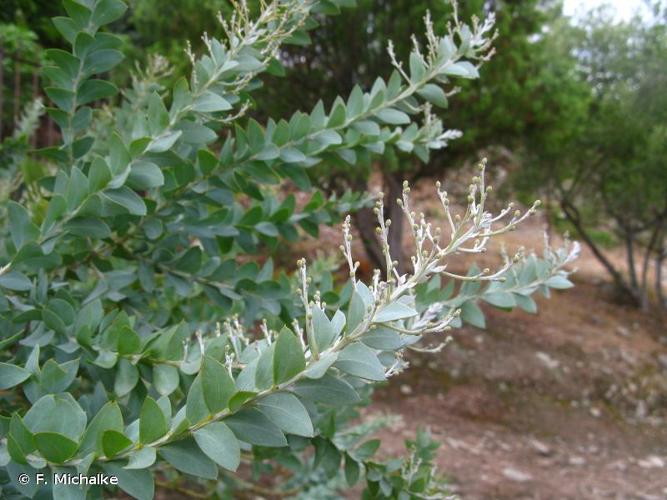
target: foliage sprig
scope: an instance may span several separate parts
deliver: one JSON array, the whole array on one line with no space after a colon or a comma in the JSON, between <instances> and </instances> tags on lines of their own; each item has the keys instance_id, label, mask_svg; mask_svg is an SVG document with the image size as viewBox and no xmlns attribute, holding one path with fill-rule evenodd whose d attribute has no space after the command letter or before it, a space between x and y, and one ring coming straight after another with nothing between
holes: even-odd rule
<instances>
[{"instance_id":1,"label":"foliage sprig","mask_svg":"<svg viewBox=\"0 0 667 500\"><path fill-rule=\"evenodd\" d=\"M8 204L0 256L0 387L3 391L0 441L3 489L28 496L37 495L37 485L18 484L18 474L44 470L114 474L127 494L142 499L154 496L154 471L172 469L207 480L236 472L243 459L258 463L277 457L303 470L335 477L343 459L346 480L353 484L363 473L374 497L391 497L395 488L418 495L434 488L427 441L418 436L417 452L424 455L397 467L371 459L378 446L345 439L345 421L373 385L406 369L405 350L438 350L423 343L425 335L437 335L464 322L484 326L480 300L501 308L521 307L534 313L533 292L572 286L565 268L576 256L577 246L564 250L545 249L544 258L518 255L492 271L472 269L465 277L446 268L453 253L482 253L490 240L510 231L536 210L514 213L511 206L494 215L487 211L483 163L471 184L464 215L453 214L445 191L436 188L450 229L442 231L411 209L409 186L405 186L400 203L410 224L413 243L413 271L401 274L391 260L383 203L377 203L378 234L386 256L386 280L379 270L366 282L354 260L349 216L343 224L342 254L349 267L349 283L339 288L329 273L315 280L301 258L294 278L273 268L276 249L337 220L365 203L364 196L348 194L327 199L316 190L302 207L284 187L288 183L310 192L309 167L341 161L355 165L393 148L425 158L459 133L445 130L430 106L445 107L452 78L478 78L477 66L490 55L491 21L466 26L456 18L447 35L436 36L427 17L426 54L415 44L407 71L394 59L396 70L387 82L379 78L368 93L355 86L347 100L338 97L327 112L321 102L309 114L297 112L288 120L269 120L264 126L243 116L262 73L277 62L280 46L310 30L314 13L330 13L349 1L263 0L256 18L242 1L234 18L223 23L224 41L205 36L207 54L193 58L193 73L168 89L161 77L169 71L159 59L124 91L121 105L94 109L88 104L111 97L117 88L100 77L121 61L121 40L102 29L122 16L126 6L119 0L65 0L68 16L53 21L72 49L48 51L50 112L62 129L62 146L42 152L50 159L49 173ZM87 489L45 485L53 496L87 494Z\"/></svg>"}]
</instances>

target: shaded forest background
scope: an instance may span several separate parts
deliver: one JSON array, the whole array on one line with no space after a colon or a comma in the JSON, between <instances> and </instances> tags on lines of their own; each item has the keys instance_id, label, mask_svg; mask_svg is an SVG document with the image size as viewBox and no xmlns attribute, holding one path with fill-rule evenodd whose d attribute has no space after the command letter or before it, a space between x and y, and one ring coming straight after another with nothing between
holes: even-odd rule
<instances>
[{"instance_id":1,"label":"shaded forest background","mask_svg":"<svg viewBox=\"0 0 667 500\"><path fill-rule=\"evenodd\" d=\"M497 20L496 54L481 70L481 79L471 81L447 100L446 109L438 110L448 126L464 134L432 158L408 159L395 155L381 164L329 164L312 170L311 181L326 192L365 191L371 171L377 171L388 202L397 199L403 180L414 181L424 177L445 177L486 155L502 183L502 192L526 199L544 197L550 229L575 233L590 249L604 267L619 299L643 307L664 307L663 274L667 220L667 169L664 161L667 145L667 52L664 2L648 3L652 15L616 22L612 7L598 9L577 20L565 18L558 0L474 0L461 5L459 15L465 19L494 12ZM356 8L342 9L338 16L321 17L321 27L298 39L280 56L284 67L276 65L274 75L265 80L248 114L259 119L312 108L320 99L328 104L357 85L369 89L376 75L388 77L391 67L386 45L392 40L399 59L407 55L411 46L409 34L421 32L428 8L437 29L443 29L453 9L445 2L359 0ZM130 1L130 13L113 28L126 36L136 71L161 77L180 74L190 63L183 48L189 40L194 54L202 51L201 33L219 30L218 13L229 13L229 5L223 0ZM23 108L37 92L44 47L56 47L62 43L49 18L60 13L59 3L40 0L8 0L0 15L3 59L2 137L9 136ZM381 253L375 239L371 209L362 209L354 215L372 265L381 263ZM32 138L32 145L54 142L52 127L42 127L40 138ZM607 249L621 246L625 252L624 265L609 257ZM394 224L391 236L394 249L402 239L402 224ZM119 83L128 83L132 76L128 72L111 75ZM395 256L403 268L408 265L398 249ZM403 218L399 209L388 214L393 220ZM5 157L12 152L11 144L3 147Z\"/></svg>"},{"instance_id":2,"label":"shaded forest background","mask_svg":"<svg viewBox=\"0 0 667 500\"><path fill-rule=\"evenodd\" d=\"M329 195L372 190L385 192L387 207L394 207L404 179L411 182L418 197L438 179L464 194L471 165L488 156L490 173L502 199L543 200L542 219L507 239L508 246L535 245L535 233L545 227L556 240L568 232L585 246L574 289L539 304L541 314L491 312L484 335L470 326L456 332L454 342L438 356L412 356L413 369L380 390L368 412L397 415L409 423L395 422L382 438L390 455L417 425L429 426L444 444L438 463L452 478L452 490L468 498L560 497L565 498L663 498L667 493L667 333L665 329L667 230L667 2L647 2L651 15L618 22L610 8L597 9L578 19L565 18L559 0L472 0L463 2L458 12L462 20L495 12L498 33L495 56L480 68L481 79L471 80L434 109L448 128L462 131L462 136L431 156L384 155L381 163L360 157L353 167L343 159L313 167L304 183ZM422 33L427 8L438 31L444 30L453 10L444 2L412 0L357 0L357 6L320 19L321 27L293 40L268 78L263 79L246 114L259 120L310 110L320 99L329 107L338 95L348 95L356 84L368 90L376 76L388 77L392 69L386 45L392 40L400 60L405 60L411 48L410 33ZM19 170L25 179L40 177L44 162L36 149L58 143L57 130L47 115L41 115L36 135L24 131L22 117L40 91L44 49L63 45L49 18L62 14L60 2L45 0L4 0L0 16L0 180L7 181ZM182 75L191 63L183 49L189 40L194 54L203 52L202 32L219 32L218 11L224 16L230 9L225 0L130 0L129 13L112 27L127 40L125 55L132 62L110 76L122 89L133 83L132 67L147 87L131 91L164 91L163 81ZM352 214L366 254L361 271L370 271L382 258L374 232L375 218L368 206ZM324 229L319 240L305 240L299 249L311 257L336 253L338 231ZM410 265L400 251L404 235L403 212L390 209L393 256L404 269ZM0 181L0 198L12 197L12 187ZM418 208L430 212L425 201Z\"/></svg>"}]
</instances>

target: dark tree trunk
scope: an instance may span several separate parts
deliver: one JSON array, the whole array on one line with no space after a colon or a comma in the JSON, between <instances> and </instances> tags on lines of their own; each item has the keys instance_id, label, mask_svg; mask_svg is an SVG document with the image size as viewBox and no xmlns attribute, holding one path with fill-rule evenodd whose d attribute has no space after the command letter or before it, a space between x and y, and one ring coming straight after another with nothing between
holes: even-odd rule
<instances>
[{"instance_id":1,"label":"dark tree trunk","mask_svg":"<svg viewBox=\"0 0 667 500\"><path fill-rule=\"evenodd\" d=\"M13 95L14 102L13 117L14 121L13 126L14 128L18 122L20 116L21 106L21 72L19 60L21 55L18 49L15 54L13 71L14 69L14 97Z\"/></svg>"},{"instance_id":2,"label":"dark tree trunk","mask_svg":"<svg viewBox=\"0 0 667 500\"><path fill-rule=\"evenodd\" d=\"M384 173L383 178L385 189L385 212L392 221L389 231L389 243L392 260L398 262L397 270L401 274L407 272L407 264L405 255L403 249L404 215L402 208L398 205L397 200L402 197L402 180L392 173Z\"/></svg>"},{"instance_id":3,"label":"dark tree trunk","mask_svg":"<svg viewBox=\"0 0 667 500\"><path fill-rule=\"evenodd\" d=\"M377 218L372 208L362 208L353 214L353 221L359 233L359 236L363 245L372 268L384 269L384 260L382 250L376 235L375 229L377 226ZM368 187L367 178L363 177L352 180L352 187L354 191L363 193L368 191Z\"/></svg>"},{"instance_id":4,"label":"dark tree trunk","mask_svg":"<svg viewBox=\"0 0 667 500\"><path fill-rule=\"evenodd\" d=\"M0 39L0 141L3 137L3 122L4 100L4 42Z\"/></svg>"},{"instance_id":5,"label":"dark tree trunk","mask_svg":"<svg viewBox=\"0 0 667 500\"><path fill-rule=\"evenodd\" d=\"M664 260L667 255L667 251L664 245L664 241L662 241L657 253L655 261L655 287L656 297L659 308L663 308L667 307L667 303L665 300L662 284L662 268Z\"/></svg>"},{"instance_id":6,"label":"dark tree trunk","mask_svg":"<svg viewBox=\"0 0 667 500\"><path fill-rule=\"evenodd\" d=\"M573 225L584 242L603 266L606 270L612 279L616 288L625 295L635 301L637 298L633 291L628 285L622 275L605 256L602 252L589 236L584 227L579 213L575 206L567 200L561 200L560 204L563 211L567 218Z\"/></svg>"},{"instance_id":7,"label":"dark tree trunk","mask_svg":"<svg viewBox=\"0 0 667 500\"><path fill-rule=\"evenodd\" d=\"M641 309L644 311L648 311L649 307L649 298L648 275L648 269L650 260L651 250L650 245L646 250L642 267L642 275L641 282L640 299Z\"/></svg>"},{"instance_id":8,"label":"dark tree trunk","mask_svg":"<svg viewBox=\"0 0 667 500\"><path fill-rule=\"evenodd\" d=\"M626 255L629 277L630 281L630 285L635 295L639 296L639 285L636 270L635 260L634 253L634 237L633 233L629 230L625 230L625 237L624 237L626 249Z\"/></svg>"},{"instance_id":9,"label":"dark tree trunk","mask_svg":"<svg viewBox=\"0 0 667 500\"><path fill-rule=\"evenodd\" d=\"M660 251L660 246L659 241L662 228L662 224L661 220L658 220L646 249L645 252L642 268L641 283L641 306L644 311L649 310L649 296L648 273L649 264L651 259L651 255L655 250L656 254Z\"/></svg>"},{"instance_id":10,"label":"dark tree trunk","mask_svg":"<svg viewBox=\"0 0 667 500\"><path fill-rule=\"evenodd\" d=\"M660 218L655 244L655 257L654 262L655 268L654 272L655 276L655 281L654 285L657 304L659 309L667 308L667 303L665 300L662 283L662 268L665 258L667 258L667 249L665 246L665 241L667 234L667 226L665 218L666 213Z\"/></svg>"},{"instance_id":11,"label":"dark tree trunk","mask_svg":"<svg viewBox=\"0 0 667 500\"><path fill-rule=\"evenodd\" d=\"M34 102L39 96L39 70L36 66L34 69L33 67L32 84L32 98ZM37 138L40 126L38 125L35 131L30 139L30 143L33 149L35 149L37 145Z\"/></svg>"},{"instance_id":12,"label":"dark tree trunk","mask_svg":"<svg viewBox=\"0 0 667 500\"><path fill-rule=\"evenodd\" d=\"M375 231L377 224L377 219L371 208L363 208L354 213L353 217L354 223L357 228L366 253L371 262L373 268L384 269L384 260L382 250L377 238Z\"/></svg>"},{"instance_id":13,"label":"dark tree trunk","mask_svg":"<svg viewBox=\"0 0 667 500\"><path fill-rule=\"evenodd\" d=\"M392 220L389 230L389 242L392 259L398 262L398 271L402 273L407 271L407 264L402 245L404 216L402 210L396 201L402 194L402 180L394 173L383 173L383 187L385 195L384 201L385 205L385 217ZM386 268L384 254L375 230L377 226L377 217L373 212L372 208L365 208L355 212L353 220L358 230L364 247L373 267L381 270L384 276ZM368 187L364 179L359 179L354 186L356 191L366 191Z\"/></svg>"},{"instance_id":14,"label":"dark tree trunk","mask_svg":"<svg viewBox=\"0 0 667 500\"><path fill-rule=\"evenodd\" d=\"M551 240L553 235L552 212L552 199L551 195L552 189L547 187L545 194L544 199L545 197L545 203L544 212L546 216L546 232L549 239Z\"/></svg>"}]
</instances>

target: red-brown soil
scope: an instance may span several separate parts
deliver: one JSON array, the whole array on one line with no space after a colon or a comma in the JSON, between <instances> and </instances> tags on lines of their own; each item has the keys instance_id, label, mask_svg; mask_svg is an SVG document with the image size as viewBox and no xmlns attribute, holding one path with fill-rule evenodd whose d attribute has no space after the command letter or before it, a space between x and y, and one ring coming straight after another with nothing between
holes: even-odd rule
<instances>
[{"instance_id":1,"label":"red-brown soil","mask_svg":"<svg viewBox=\"0 0 667 500\"><path fill-rule=\"evenodd\" d=\"M466 327L450 332L454 340L440 354L415 354L408 356L411 366L375 392L373 404L365 410L365 417L392 415L399 417L392 426L380 432L383 456L404 454L403 440L414 437L417 427L428 427L440 445L437 461L440 472L448 477L452 492L463 499L667 499L667 316L656 312L644 313L632 307L614 302L602 267L584 247L574 276L575 288L553 294L550 299L538 298L539 312L535 316L518 310L508 313L487 307L487 330ZM341 228L324 228L318 240L306 239L281 264L290 266L297 257L338 254ZM537 217L501 239L510 253L521 246L541 251L544 220ZM443 210L437 204L431 180L413 190L418 210L423 210L434 221L440 219ZM481 258L480 267L491 267L498 262L497 243ZM463 273L470 262L455 258L448 269ZM354 245L362 265L369 265L357 238ZM609 252L613 261L622 266L623 254L619 251ZM347 493L346 498L357 498L357 490Z\"/></svg>"},{"instance_id":2,"label":"red-brown soil","mask_svg":"<svg viewBox=\"0 0 667 500\"><path fill-rule=\"evenodd\" d=\"M566 498L667 498L667 368L657 360L658 353L667 353L667 347L658 340L667 333L657 318L648 318L632 310L607 303L592 284L577 283L577 287L540 302L540 313L534 316L519 312L503 313L489 309L487 331L466 328L453 332L454 342L440 354L411 356L412 367L378 392L369 413L390 413L402 416L400 424L381 433L386 454L401 453L403 438L412 437L416 428L428 426L442 445L439 451L439 467L451 480L454 491L466 499L509 498L561 499Z\"/></svg>"},{"instance_id":3,"label":"red-brown soil","mask_svg":"<svg viewBox=\"0 0 667 500\"><path fill-rule=\"evenodd\" d=\"M508 313L487 307L487 330L467 327L450 332L455 340L439 354L414 354L408 358L412 366L375 393L374 403L367 411L367 416L388 414L401 416L398 423L380 433L385 455L402 454L404 438L412 438L417 427L429 427L440 444L438 466L451 482L452 491L464 499L667 499L667 317L656 312L646 313L612 302L603 270L585 248L578 262L579 272L572 277L577 287L538 300L539 312L535 316L519 311ZM541 220L536 219L503 240L510 250L520 245L539 249ZM464 263L455 262L453 267L463 269ZM623 262L620 252L613 259ZM492 255L484 255L487 266Z\"/></svg>"}]
</instances>

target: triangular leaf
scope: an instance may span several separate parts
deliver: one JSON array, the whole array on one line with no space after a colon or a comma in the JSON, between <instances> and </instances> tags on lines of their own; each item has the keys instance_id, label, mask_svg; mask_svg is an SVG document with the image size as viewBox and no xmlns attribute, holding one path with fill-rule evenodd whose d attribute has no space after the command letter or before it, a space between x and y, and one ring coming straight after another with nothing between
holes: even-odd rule
<instances>
[{"instance_id":1,"label":"triangular leaf","mask_svg":"<svg viewBox=\"0 0 667 500\"><path fill-rule=\"evenodd\" d=\"M303 405L294 395L287 393L276 393L267 396L258 401L257 408L284 432L306 437L312 437L314 432L311 420L306 409Z\"/></svg>"},{"instance_id":2,"label":"triangular leaf","mask_svg":"<svg viewBox=\"0 0 667 500\"><path fill-rule=\"evenodd\" d=\"M222 422L214 422L194 432L194 439L205 454L219 465L224 468L235 472L240 463L240 446L238 440L228 426Z\"/></svg>"},{"instance_id":3,"label":"triangular leaf","mask_svg":"<svg viewBox=\"0 0 667 500\"><path fill-rule=\"evenodd\" d=\"M352 375L370 380L377 381L385 380L385 375L384 368L378 359L376 353L365 345L359 342L354 342L340 352L335 366L343 371Z\"/></svg>"},{"instance_id":4,"label":"triangular leaf","mask_svg":"<svg viewBox=\"0 0 667 500\"><path fill-rule=\"evenodd\" d=\"M274 383L279 384L289 380L305 369L305 357L301 343L297 337L287 328L283 328L279 334L275 345L273 367Z\"/></svg>"}]
</instances>

